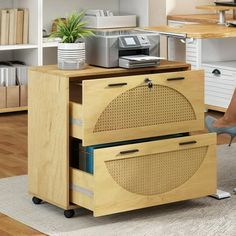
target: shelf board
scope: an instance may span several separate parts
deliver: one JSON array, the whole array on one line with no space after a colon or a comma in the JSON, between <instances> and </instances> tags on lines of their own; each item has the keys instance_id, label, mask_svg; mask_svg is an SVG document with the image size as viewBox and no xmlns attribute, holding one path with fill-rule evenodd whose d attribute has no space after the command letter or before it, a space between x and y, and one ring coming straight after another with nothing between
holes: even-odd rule
<instances>
[{"instance_id":1,"label":"shelf board","mask_svg":"<svg viewBox=\"0 0 236 236\"><path fill-rule=\"evenodd\" d=\"M57 47L58 46L58 42L44 42L43 44L43 48L48 48Z\"/></svg>"},{"instance_id":2,"label":"shelf board","mask_svg":"<svg viewBox=\"0 0 236 236\"><path fill-rule=\"evenodd\" d=\"M27 111L28 109L28 107L26 106L22 106L24 107L20 107L8 108L4 108L0 109L0 113L7 113L14 112L23 111Z\"/></svg>"},{"instance_id":3,"label":"shelf board","mask_svg":"<svg viewBox=\"0 0 236 236\"><path fill-rule=\"evenodd\" d=\"M38 45L24 44L18 44L16 45L0 45L0 51L13 50L29 49L34 49L38 48Z\"/></svg>"}]
</instances>

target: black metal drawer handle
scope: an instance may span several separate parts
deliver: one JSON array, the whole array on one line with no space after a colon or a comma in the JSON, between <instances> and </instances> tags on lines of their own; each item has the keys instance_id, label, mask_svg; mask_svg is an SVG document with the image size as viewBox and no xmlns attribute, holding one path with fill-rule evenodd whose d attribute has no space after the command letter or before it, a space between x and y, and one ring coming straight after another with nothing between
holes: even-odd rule
<instances>
[{"instance_id":1,"label":"black metal drawer handle","mask_svg":"<svg viewBox=\"0 0 236 236\"><path fill-rule=\"evenodd\" d=\"M107 86L112 87L125 86L128 84L126 83L113 83L115 84L110 84Z\"/></svg>"},{"instance_id":2,"label":"black metal drawer handle","mask_svg":"<svg viewBox=\"0 0 236 236\"><path fill-rule=\"evenodd\" d=\"M221 71L217 69L214 69L212 72L212 74L217 75L221 75Z\"/></svg>"},{"instance_id":3,"label":"black metal drawer handle","mask_svg":"<svg viewBox=\"0 0 236 236\"><path fill-rule=\"evenodd\" d=\"M167 81L171 81L184 80L186 78L182 77L177 77L175 78L167 78Z\"/></svg>"},{"instance_id":4,"label":"black metal drawer handle","mask_svg":"<svg viewBox=\"0 0 236 236\"><path fill-rule=\"evenodd\" d=\"M183 142L179 143L180 146L187 145L196 144L198 142L196 141L186 141L188 142Z\"/></svg>"},{"instance_id":5,"label":"black metal drawer handle","mask_svg":"<svg viewBox=\"0 0 236 236\"><path fill-rule=\"evenodd\" d=\"M122 155L135 153L140 151L137 149L135 149L133 150L121 151L120 154Z\"/></svg>"}]
</instances>

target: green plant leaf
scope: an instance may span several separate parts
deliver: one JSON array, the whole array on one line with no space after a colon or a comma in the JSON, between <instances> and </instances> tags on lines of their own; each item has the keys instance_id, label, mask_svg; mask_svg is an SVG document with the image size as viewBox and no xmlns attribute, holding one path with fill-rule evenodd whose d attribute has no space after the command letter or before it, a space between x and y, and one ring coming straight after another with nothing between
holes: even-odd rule
<instances>
[{"instance_id":1,"label":"green plant leaf","mask_svg":"<svg viewBox=\"0 0 236 236\"><path fill-rule=\"evenodd\" d=\"M57 37L61 38L63 43L75 43L78 39L88 37L94 35L92 31L84 27L87 25L87 21L83 21L85 14L84 10L80 12L74 12L69 15L66 19L66 21L62 21L61 19L57 19L57 31L52 33L51 33L50 37L54 38Z\"/></svg>"}]
</instances>

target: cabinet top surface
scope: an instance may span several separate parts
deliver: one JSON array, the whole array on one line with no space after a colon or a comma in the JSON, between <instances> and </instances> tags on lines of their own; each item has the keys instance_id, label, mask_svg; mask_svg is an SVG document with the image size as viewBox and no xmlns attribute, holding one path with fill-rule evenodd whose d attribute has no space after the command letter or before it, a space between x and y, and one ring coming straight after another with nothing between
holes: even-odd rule
<instances>
[{"instance_id":1,"label":"cabinet top surface","mask_svg":"<svg viewBox=\"0 0 236 236\"><path fill-rule=\"evenodd\" d=\"M192 14L188 15L170 15L166 18L169 20L177 21L190 22L202 23L209 24L207 23L212 24L210 23L214 24L218 23L219 19L219 15L217 14ZM232 14L226 14L226 19L227 21L232 20L234 20Z\"/></svg>"},{"instance_id":2,"label":"cabinet top surface","mask_svg":"<svg viewBox=\"0 0 236 236\"><path fill-rule=\"evenodd\" d=\"M209 38L219 38L236 37L236 27L227 27L223 25L213 24L185 24L187 25L169 26L160 26L154 27L156 26L145 28L152 31L157 31L164 34L179 34L185 37L190 38L196 38L200 39Z\"/></svg>"},{"instance_id":3,"label":"cabinet top surface","mask_svg":"<svg viewBox=\"0 0 236 236\"><path fill-rule=\"evenodd\" d=\"M182 62L171 61L161 60L161 62L159 66L146 68L133 69L113 68L105 68L93 66L88 65L85 69L81 70L73 70L69 71L67 70L61 70L57 68L57 65L49 65L36 67L32 67L31 66L30 71L35 71L43 73L65 77L71 78L76 77L76 78L81 77L87 77L92 76L94 77L99 76L110 75L129 74L146 73L157 72L155 73L161 72L167 70L171 70L180 69L185 70L189 69L190 65Z\"/></svg>"}]
</instances>

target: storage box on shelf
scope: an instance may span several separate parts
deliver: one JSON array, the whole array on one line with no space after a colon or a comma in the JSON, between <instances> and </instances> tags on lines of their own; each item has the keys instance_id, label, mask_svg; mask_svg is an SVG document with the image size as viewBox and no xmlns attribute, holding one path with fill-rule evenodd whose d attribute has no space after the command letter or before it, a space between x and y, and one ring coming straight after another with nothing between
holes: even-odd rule
<instances>
[{"instance_id":1,"label":"storage box on shelf","mask_svg":"<svg viewBox=\"0 0 236 236\"><path fill-rule=\"evenodd\" d=\"M28 65L27 67L24 63L17 61L12 61L8 62L1 62L0 65L0 75L1 73L0 80L1 91L0 94L0 113L27 110L27 97L28 69Z\"/></svg>"},{"instance_id":2,"label":"storage box on shelf","mask_svg":"<svg viewBox=\"0 0 236 236\"><path fill-rule=\"evenodd\" d=\"M40 20L40 1L17 0L7 1L9 0L4 0L0 2L0 9L2 9L1 20L1 42L0 49L1 53L0 57L0 61L23 61L29 65L39 65L41 60L40 51L40 41L41 37L40 33L41 29ZM9 86L0 89L6 91L6 95L0 98L1 101L5 100L1 106L0 113L20 111L27 110L27 85L16 85L15 87Z\"/></svg>"},{"instance_id":3,"label":"storage box on shelf","mask_svg":"<svg viewBox=\"0 0 236 236\"><path fill-rule=\"evenodd\" d=\"M136 16L134 15L122 15L120 16L108 16L100 17L102 16L97 17L93 16L86 16L85 19L88 23L87 28L103 29L106 28L113 28L132 27L136 27Z\"/></svg>"},{"instance_id":4,"label":"storage box on shelf","mask_svg":"<svg viewBox=\"0 0 236 236\"><path fill-rule=\"evenodd\" d=\"M25 85L15 85L17 86L0 87L0 113L14 112L19 111L23 111L27 110L27 102L28 104L27 97L27 86Z\"/></svg>"},{"instance_id":5,"label":"storage box on shelf","mask_svg":"<svg viewBox=\"0 0 236 236\"><path fill-rule=\"evenodd\" d=\"M204 129L204 105L203 101L204 79L203 71L188 71L188 64L162 61L159 67L128 70L119 68L109 69L90 67L82 71L65 72L57 70L55 66L38 67L30 69L29 98L30 107L29 120L29 191L34 197L34 202L38 203L43 200L58 206L66 210L65 215L70 216L74 215L69 210L79 206L92 210L95 216L100 216L189 199L205 196L216 192L216 169L215 150L216 138L215 134L195 135L188 135L191 131ZM92 169L85 168L83 163L78 164L77 153L80 145L85 146L93 145L92 160ZM79 137L77 150L71 151L70 140L77 140ZM144 82L147 78L153 83L151 88ZM195 86L188 86L194 82ZM70 112L68 106L70 102Z\"/></svg>"}]
</instances>

